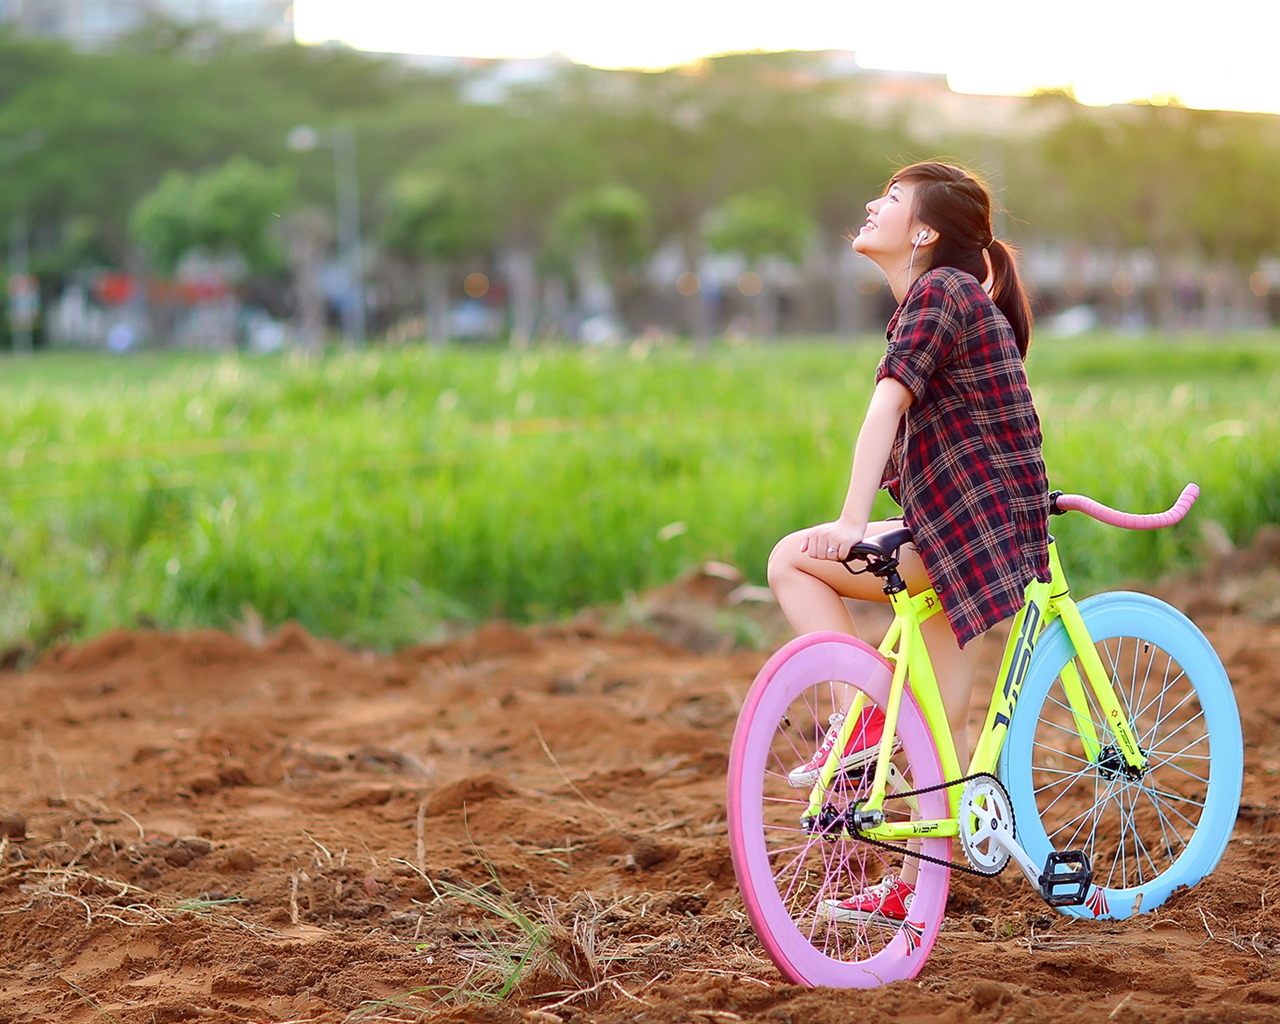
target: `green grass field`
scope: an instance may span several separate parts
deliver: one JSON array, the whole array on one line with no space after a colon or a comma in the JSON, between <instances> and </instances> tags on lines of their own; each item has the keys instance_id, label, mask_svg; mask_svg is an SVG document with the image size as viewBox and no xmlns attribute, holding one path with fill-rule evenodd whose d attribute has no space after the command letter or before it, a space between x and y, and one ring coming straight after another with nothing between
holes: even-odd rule
<instances>
[{"instance_id":1,"label":"green grass field","mask_svg":"<svg viewBox=\"0 0 1280 1024\"><path fill-rule=\"evenodd\" d=\"M882 345L866 343L722 347L700 356L682 348L587 351L552 348L521 355L497 350L407 348L335 354L316 364L282 358L144 354L123 358L73 352L0 362L0 646L43 645L120 626L225 626L253 614L272 624L295 618L313 631L352 643L394 647L437 635L443 622L549 619L669 580L702 559L726 560L761 582L768 552L779 535L836 514L847 481L848 461ZM1204 495L1187 525L1153 534L1125 533L1070 516L1053 521L1078 592L1159 575L1195 558L1201 523L1213 519L1240 543L1262 523L1280 521L1280 337L1162 340L1111 337L1038 342L1028 367L1045 431L1052 484L1144 512L1166 507L1188 479L1200 483Z\"/></svg>"}]
</instances>

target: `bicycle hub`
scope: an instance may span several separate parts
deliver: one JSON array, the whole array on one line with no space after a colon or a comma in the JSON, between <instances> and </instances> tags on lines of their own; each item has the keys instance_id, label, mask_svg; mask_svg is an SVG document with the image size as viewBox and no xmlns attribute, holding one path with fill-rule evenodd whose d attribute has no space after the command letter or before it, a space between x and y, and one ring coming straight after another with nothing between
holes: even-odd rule
<instances>
[{"instance_id":1,"label":"bicycle hub","mask_svg":"<svg viewBox=\"0 0 1280 1024\"><path fill-rule=\"evenodd\" d=\"M843 823L841 815L835 808L828 804L823 807L817 816L804 815L801 820L802 829L808 835L819 835L827 839L832 840L839 838Z\"/></svg>"},{"instance_id":2,"label":"bicycle hub","mask_svg":"<svg viewBox=\"0 0 1280 1024\"><path fill-rule=\"evenodd\" d=\"M855 834L860 834L883 825L885 821L885 816L882 810L868 810L856 807L850 807L846 813L849 831Z\"/></svg>"},{"instance_id":3,"label":"bicycle hub","mask_svg":"<svg viewBox=\"0 0 1280 1024\"><path fill-rule=\"evenodd\" d=\"M1104 778L1113 779L1123 776L1133 780L1141 779L1145 774L1144 768L1130 766L1126 761L1115 744L1109 744L1100 750L1095 764L1098 771Z\"/></svg>"}]
</instances>

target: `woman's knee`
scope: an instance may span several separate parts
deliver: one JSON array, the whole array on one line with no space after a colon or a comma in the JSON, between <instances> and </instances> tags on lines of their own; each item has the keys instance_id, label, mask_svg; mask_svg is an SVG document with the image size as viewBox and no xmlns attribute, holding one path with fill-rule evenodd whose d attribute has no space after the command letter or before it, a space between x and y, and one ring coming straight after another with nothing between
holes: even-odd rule
<instances>
[{"instance_id":1,"label":"woman's knee","mask_svg":"<svg viewBox=\"0 0 1280 1024\"><path fill-rule=\"evenodd\" d=\"M779 540L770 553L767 565L767 580L771 588L775 588L778 584L783 583L798 570L796 558L799 552L800 542L796 535L792 534Z\"/></svg>"}]
</instances>

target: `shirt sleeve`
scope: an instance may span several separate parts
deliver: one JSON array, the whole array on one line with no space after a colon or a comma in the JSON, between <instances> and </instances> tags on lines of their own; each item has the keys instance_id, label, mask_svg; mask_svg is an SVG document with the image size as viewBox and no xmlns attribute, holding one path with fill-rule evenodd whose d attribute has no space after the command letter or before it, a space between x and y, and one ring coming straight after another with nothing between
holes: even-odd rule
<instances>
[{"instance_id":1,"label":"shirt sleeve","mask_svg":"<svg viewBox=\"0 0 1280 1024\"><path fill-rule=\"evenodd\" d=\"M921 400L932 376L947 356L963 325L958 303L947 287L945 277L931 271L918 282L902 307L884 357L878 367L876 381L889 377L895 379L911 392L915 400Z\"/></svg>"}]
</instances>

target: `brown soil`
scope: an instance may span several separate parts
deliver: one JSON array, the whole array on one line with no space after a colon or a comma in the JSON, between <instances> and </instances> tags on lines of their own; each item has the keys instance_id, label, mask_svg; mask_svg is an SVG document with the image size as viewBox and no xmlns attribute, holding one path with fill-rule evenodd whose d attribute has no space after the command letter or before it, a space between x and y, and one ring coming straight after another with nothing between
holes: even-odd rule
<instances>
[{"instance_id":1,"label":"brown soil","mask_svg":"<svg viewBox=\"0 0 1280 1024\"><path fill-rule=\"evenodd\" d=\"M771 605L747 603L713 570L649 596L627 612L642 628L596 614L563 626L521 629L495 624L450 642L381 655L350 651L289 626L277 632L118 632L48 654L30 669L0 673L0 1022L300 1022L389 1021L798 1022L958 1021L1139 1022L1280 1021L1280 705L1280 588L1274 551L1260 542L1255 558L1230 555L1221 583L1209 572L1160 590L1196 615L1227 663L1243 713L1247 751L1244 805L1219 872L1154 913L1119 924L1070 921L1046 909L1013 870L983 884L957 874L947 926L919 979L868 993L787 986L761 952L741 909L727 847L723 802L726 755L738 705L765 655L731 646L730 634L784 638ZM506 999L483 1001L507 979L533 933L537 950Z\"/></svg>"}]
</instances>

